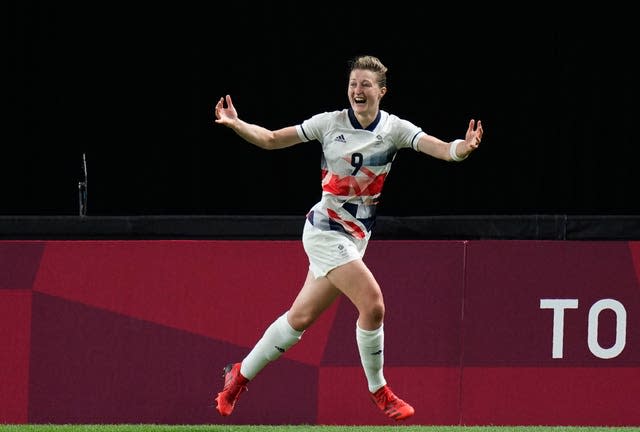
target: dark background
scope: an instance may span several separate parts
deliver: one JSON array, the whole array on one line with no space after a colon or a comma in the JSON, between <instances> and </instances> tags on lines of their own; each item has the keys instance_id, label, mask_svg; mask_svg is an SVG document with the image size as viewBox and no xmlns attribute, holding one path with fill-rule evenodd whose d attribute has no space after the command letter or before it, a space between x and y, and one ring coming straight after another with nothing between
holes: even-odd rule
<instances>
[{"instance_id":1,"label":"dark background","mask_svg":"<svg viewBox=\"0 0 640 432\"><path fill-rule=\"evenodd\" d=\"M230 130L213 123L212 105L224 94L231 94L242 119L273 129L295 124L319 112L347 107L347 60L360 53L378 55L388 68L388 91L381 108L411 121L446 141L463 136L470 118L482 119L485 134L481 148L462 164L446 163L405 149L399 153L384 190L380 213L384 215L511 214L639 214L637 154L638 58L637 29L630 9L566 9L528 5L491 11L458 3L432 11L429 4L320 3L288 2L247 4L243 2L126 3L25 1L8 3L7 104L0 168L1 215L77 215L82 153L88 158L88 215L304 214L320 195L320 147L317 141L269 153L242 141Z\"/></svg>"}]
</instances>

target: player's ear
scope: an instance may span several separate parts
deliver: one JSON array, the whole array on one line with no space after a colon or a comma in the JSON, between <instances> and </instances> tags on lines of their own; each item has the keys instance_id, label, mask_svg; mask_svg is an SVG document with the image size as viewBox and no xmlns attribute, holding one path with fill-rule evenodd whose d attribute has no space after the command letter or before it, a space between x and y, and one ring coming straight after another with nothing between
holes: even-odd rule
<instances>
[{"instance_id":1,"label":"player's ear","mask_svg":"<svg viewBox=\"0 0 640 432\"><path fill-rule=\"evenodd\" d=\"M381 87L380 90L380 97L382 98L387 92L387 87L385 86L386 87Z\"/></svg>"}]
</instances>

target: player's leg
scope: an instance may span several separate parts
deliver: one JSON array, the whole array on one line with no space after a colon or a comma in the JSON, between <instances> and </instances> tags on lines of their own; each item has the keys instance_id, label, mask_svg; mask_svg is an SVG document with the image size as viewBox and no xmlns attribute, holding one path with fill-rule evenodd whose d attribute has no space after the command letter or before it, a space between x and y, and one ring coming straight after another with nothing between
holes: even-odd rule
<instances>
[{"instance_id":1,"label":"player's leg","mask_svg":"<svg viewBox=\"0 0 640 432\"><path fill-rule=\"evenodd\" d=\"M328 273L327 278L350 299L357 309L359 314L356 324L356 339L362 363L367 380L370 392L375 392L387 383L383 375L384 353L384 331L383 324L385 309L382 292L377 282L362 260L357 259L334 269Z\"/></svg>"},{"instance_id":2,"label":"player's leg","mask_svg":"<svg viewBox=\"0 0 640 432\"><path fill-rule=\"evenodd\" d=\"M260 339L245 358L239 363L227 365L224 370L225 385L223 389L216 398L217 408L221 415L227 416L231 414L240 395L246 390L248 382L254 378L267 364L277 359L301 339L303 333L336 298L341 293L330 284L326 278L317 279L309 272L304 284L290 309L275 320L266 330Z\"/></svg>"},{"instance_id":3,"label":"player's leg","mask_svg":"<svg viewBox=\"0 0 640 432\"><path fill-rule=\"evenodd\" d=\"M262 337L242 362L241 372L243 376L250 380L254 378L269 362L274 361L301 339L303 333L333 302L340 293L326 278L316 278L309 272L304 284L289 310L282 315L268 327Z\"/></svg>"},{"instance_id":4,"label":"player's leg","mask_svg":"<svg viewBox=\"0 0 640 432\"><path fill-rule=\"evenodd\" d=\"M382 293L380 287L375 278L361 259L356 259L333 269L327 275L327 279L343 293L348 297L358 310L359 315L356 324L356 339L362 364L368 384L372 399L381 410L388 416L397 420L402 420L414 414L413 407L396 396L387 385L383 372L384 360L384 322L385 307Z\"/></svg>"},{"instance_id":5,"label":"player's leg","mask_svg":"<svg viewBox=\"0 0 640 432\"><path fill-rule=\"evenodd\" d=\"M289 324L294 328L300 330L305 330L311 326L320 316L335 300L341 293L326 277L322 277L316 278L311 271L309 271L304 285L300 291L289 309L288 318Z\"/></svg>"}]
</instances>

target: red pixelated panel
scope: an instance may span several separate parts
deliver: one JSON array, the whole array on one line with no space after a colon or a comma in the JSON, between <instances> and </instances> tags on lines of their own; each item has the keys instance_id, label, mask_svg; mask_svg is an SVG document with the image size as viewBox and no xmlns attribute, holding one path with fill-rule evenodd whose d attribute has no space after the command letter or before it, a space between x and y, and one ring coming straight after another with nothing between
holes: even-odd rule
<instances>
[{"instance_id":1,"label":"red pixelated panel","mask_svg":"<svg viewBox=\"0 0 640 432\"><path fill-rule=\"evenodd\" d=\"M517 425L636 426L640 424L640 411L637 397L640 393L640 367L556 367L466 367L463 372L462 401L462 425Z\"/></svg>"},{"instance_id":2,"label":"red pixelated panel","mask_svg":"<svg viewBox=\"0 0 640 432\"><path fill-rule=\"evenodd\" d=\"M390 387L396 395L412 405L416 414L401 424L414 425L424 424L443 425L457 424L459 420L459 398L460 380L459 367L385 367L385 377ZM318 415L317 424L340 425L348 424L369 425L398 425L396 421L388 418L377 408L370 398L365 376L361 367L327 367L320 367L320 373L318 392Z\"/></svg>"},{"instance_id":3,"label":"red pixelated panel","mask_svg":"<svg viewBox=\"0 0 640 432\"><path fill-rule=\"evenodd\" d=\"M317 387L317 375L315 367L282 358L253 380L231 417L221 417L214 407L214 398L223 385L222 368L230 359L241 358L239 348L195 334L39 293L34 293L32 311L33 318L29 394L29 424L114 424L137 423L174 424L209 424L213 423L254 424L266 423L281 424L311 423L315 418L316 402L308 399L309 389Z\"/></svg>"},{"instance_id":4,"label":"red pixelated panel","mask_svg":"<svg viewBox=\"0 0 640 432\"><path fill-rule=\"evenodd\" d=\"M31 308L32 291L20 290L1 290L0 295L0 423L9 423L22 424L27 423L28 403L29 360L30 342Z\"/></svg>"},{"instance_id":5,"label":"red pixelated panel","mask_svg":"<svg viewBox=\"0 0 640 432\"><path fill-rule=\"evenodd\" d=\"M268 325L288 309L305 279L308 269L308 262L300 241L214 241L180 240L124 241L51 241L47 243L34 289L39 292L60 297L95 307L202 335L248 348L254 345ZM328 330L332 323L335 308L327 312L303 338L308 341L302 349L296 346L287 354L290 358L318 365L323 352Z\"/></svg>"},{"instance_id":6,"label":"red pixelated panel","mask_svg":"<svg viewBox=\"0 0 640 432\"><path fill-rule=\"evenodd\" d=\"M637 285L640 290L640 241L632 241L628 243L632 258L636 276L637 280Z\"/></svg>"},{"instance_id":7,"label":"red pixelated panel","mask_svg":"<svg viewBox=\"0 0 640 432\"><path fill-rule=\"evenodd\" d=\"M37 271L38 271L40 260L44 246L44 242L38 241L17 241L0 241L0 289L31 289Z\"/></svg>"},{"instance_id":8,"label":"red pixelated panel","mask_svg":"<svg viewBox=\"0 0 640 432\"><path fill-rule=\"evenodd\" d=\"M472 241L468 247L463 327L464 361L465 366L579 366L602 367L640 365L640 289L627 242L516 241ZM562 320L554 318L555 310L540 305L542 301L572 300L577 307L562 310ZM598 347L605 351L615 346L622 348L613 358L601 358ZM617 312L608 307L600 311L601 300L616 302ZM559 348L562 344L562 357L552 357L554 343ZM559 325L554 331L554 323Z\"/></svg>"}]
</instances>

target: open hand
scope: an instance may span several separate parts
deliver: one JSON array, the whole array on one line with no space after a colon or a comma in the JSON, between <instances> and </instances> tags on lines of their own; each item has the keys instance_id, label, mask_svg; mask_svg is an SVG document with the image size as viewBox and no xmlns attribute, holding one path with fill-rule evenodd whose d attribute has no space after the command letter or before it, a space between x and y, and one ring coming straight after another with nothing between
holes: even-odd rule
<instances>
[{"instance_id":1,"label":"open hand","mask_svg":"<svg viewBox=\"0 0 640 432\"><path fill-rule=\"evenodd\" d=\"M226 98L222 97L220 99L215 106L215 115L216 117L215 122L219 124L228 125L238 119L237 112L232 102L230 95L226 95ZM226 107L224 106L226 101Z\"/></svg>"},{"instance_id":2,"label":"open hand","mask_svg":"<svg viewBox=\"0 0 640 432\"><path fill-rule=\"evenodd\" d=\"M477 122L473 119L471 119L467 130L465 136L465 141L460 153L464 156L466 156L479 147L483 134L483 129L481 121L479 119Z\"/></svg>"}]
</instances>

